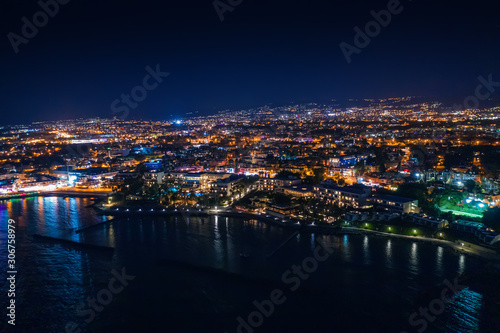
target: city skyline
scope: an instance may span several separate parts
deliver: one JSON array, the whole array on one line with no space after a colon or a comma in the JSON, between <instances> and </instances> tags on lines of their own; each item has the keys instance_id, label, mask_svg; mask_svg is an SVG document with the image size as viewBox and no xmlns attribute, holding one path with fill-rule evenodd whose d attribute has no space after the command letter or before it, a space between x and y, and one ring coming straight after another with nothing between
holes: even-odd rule
<instances>
[{"instance_id":1,"label":"city skyline","mask_svg":"<svg viewBox=\"0 0 500 333\"><path fill-rule=\"evenodd\" d=\"M4 116L0 123L7 124L63 118L112 117L111 103L142 83L148 68L159 67L170 75L141 102L131 115L135 118L159 120L168 117L182 117L191 112L207 114L226 109L244 109L274 103L280 105L292 103L415 95L461 103L466 96L473 95L479 78L492 75L495 83L500 81L498 68L500 28L495 16L496 3L482 1L471 5L466 1L435 3L420 1L395 1L357 2L339 7L334 2L322 0L306 5L281 1L271 2L231 2L237 6L222 5L224 1L198 1L190 4L145 2L122 4L118 7L106 3L96 7L69 1L32 3L13 1L4 3L2 32L6 35L1 46L3 78L2 84ZM488 97L497 103L498 91ZM40 24L33 27L33 18Z\"/></svg>"},{"instance_id":2,"label":"city skyline","mask_svg":"<svg viewBox=\"0 0 500 333\"><path fill-rule=\"evenodd\" d=\"M500 107L500 2L491 0L379 0L331 1L241 0L141 1L5 0L0 3L0 111L0 268L3 272L0 331L7 333L235 332L240 333L400 332L500 332Z\"/></svg>"},{"instance_id":3,"label":"city skyline","mask_svg":"<svg viewBox=\"0 0 500 333\"><path fill-rule=\"evenodd\" d=\"M424 97L411 96L380 98L349 99L342 101L332 99L325 103L312 102L298 103L284 103L278 106L272 103L251 108L217 110L210 113L202 113L198 111L190 112L180 116L169 115L162 118L153 119L141 117L135 114L133 108L128 107L122 111L118 108L106 116L67 118L61 118L57 120L43 119L31 122L22 122L15 124L3 124L0 128L5 129L18 126L27 126L63 122L84 121L94 119L98 120L137 121L169 123L178 125L186 121L194 121L202 119L235 114L242 114L250 118L258 118L259 113L263 110L272 110L278 117L288 114L282 110L304 109L319 110L325 114L332 116L343 113L356 111L356 118L375 120L372 118L378 116L378 106L386 104L394 104L385 112L386 116L401 110L401 107L407 111L407 115L413 115L417 118L426 115L433 116L444 114L446 119L450 114L457 117L466 117L470 115L483 115L487 118L496 119L500 105L491 101L482 100L473 95L469 95L463 99L462 104L456 103L446 103ZM477 108L467 108L463 105L472 105L477 102L482 106ZM286 117L291 120L296 116L290 112ZM124 102L119 106L123 107L128 105ZM400 120L395 117L392 121L396 122ZM406 101L410 104L405 105Z\"/></svg>"}]
</instances>

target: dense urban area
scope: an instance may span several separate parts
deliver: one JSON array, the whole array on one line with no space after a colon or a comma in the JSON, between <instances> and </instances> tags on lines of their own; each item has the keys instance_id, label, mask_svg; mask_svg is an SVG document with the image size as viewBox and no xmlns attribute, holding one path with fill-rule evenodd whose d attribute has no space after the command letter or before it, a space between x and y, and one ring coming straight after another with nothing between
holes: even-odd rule
<instances>
[{"instance_id":1,"label":"dense urban area","mask_svg":"<svg viewBox=\"0 0 500 333\"><path fill-rule=\"evenodd\" d=\"M440 102L424 102L412 97L378 100L350 100L351 106L309 104L280 107L266 106L251 110L223 111L211 116L196 116L170 121L151 121L120 119L82 119L3 127L0 140L0 194L3 199L55 193L93 193L107 195L100 209L120 213L167 213L179 210L200 212L221 211L254 216L287 226L364 229L374 232L394 233L415 237L431 237L498 251L500 223L500 128L498 124L499 107L469 110L457 110L445 107Z\"/></svg>"}]
</instances>

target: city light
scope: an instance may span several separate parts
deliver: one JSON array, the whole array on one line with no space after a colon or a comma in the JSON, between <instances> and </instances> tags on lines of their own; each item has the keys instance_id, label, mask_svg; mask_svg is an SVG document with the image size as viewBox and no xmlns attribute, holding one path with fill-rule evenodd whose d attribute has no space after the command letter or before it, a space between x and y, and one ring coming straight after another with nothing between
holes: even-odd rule
<instances>
[{"instance_id":1,"label":"city light","mask_svg":"<svg viewBox=\"0 0 500 333\"><path fill-rule=\"evenodd\" d=\"M403 1L292 2L220 0L206 1L203 6L180 1L100 1L97 6L72 4L63 9L63 0L40 0L36 6L12 0L3 8L4 50L0 144L0 196L2 259L4 297L9 296L2 314L20 332L85 332L223 332L327 332L494 331L498 323L500 284L500 88L498 1L460 3Z\"/></svg>"}]
</instances>

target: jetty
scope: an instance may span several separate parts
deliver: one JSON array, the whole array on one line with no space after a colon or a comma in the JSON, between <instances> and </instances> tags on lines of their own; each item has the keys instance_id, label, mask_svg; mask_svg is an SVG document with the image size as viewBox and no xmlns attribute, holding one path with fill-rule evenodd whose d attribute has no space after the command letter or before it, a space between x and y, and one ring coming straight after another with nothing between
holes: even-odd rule
<instances>
[{"instance_id":1,"label":"jetty","mask_svg":"<svg viewBox=\"0 0 500 333\"><path fill-rule=\"evenodd\" d=\"M82 243L75 241L67 239L51 237L38 234L34 234L33 237L36 239L52 242L60 243L64 245L68 245L74 247L82 249L94 249L108 251L114 251L114 247L103 246L85 243Z\"/></svg>"},{"instance_id":2,"label":"jetty","mask_svg":"<svg viewBox=\"0 0 500 333\"><path fill-rule=\"evenodd\" d=\"M109 224L114 221L118 219L116 218L112 218L114 219L109 219L105 221L88 226L80 228L75 230L75 233L78 234L86 230L97 227Z\"/></svg>"},{"instance_id":3,"label":"jetty","mask_svg":"<svg viewBox=\"0 0 500 333\"><path fill-rule=\"evenodd\" d=\"M277 248L268 255L267 258L269 259L273 256L280 250L290 241L294 238L296 238L296 237L299 233L300 232L296 231L289 237L278 246L278 248Z\"/></svg>"}]
</instances>

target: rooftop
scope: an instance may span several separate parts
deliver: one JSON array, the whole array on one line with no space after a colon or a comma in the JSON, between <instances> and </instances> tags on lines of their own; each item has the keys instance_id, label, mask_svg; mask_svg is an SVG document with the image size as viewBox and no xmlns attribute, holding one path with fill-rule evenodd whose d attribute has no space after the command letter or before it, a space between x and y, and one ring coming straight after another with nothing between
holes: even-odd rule
<instances>
[{"instance_id":1,"label":"rooftop","mask_svg":"<svg viewBox=\"0 0 500 333\"><path fill-rule=\"evenodd\" d=\"M386 201L394 202L399 203L404 203L416 201L416 199L407 198L398 196L390 195L375 194L375 198L380 199Z\"/></svg>"}]
</instances>

